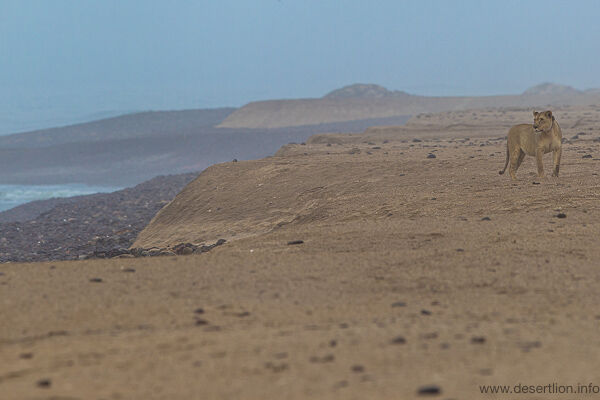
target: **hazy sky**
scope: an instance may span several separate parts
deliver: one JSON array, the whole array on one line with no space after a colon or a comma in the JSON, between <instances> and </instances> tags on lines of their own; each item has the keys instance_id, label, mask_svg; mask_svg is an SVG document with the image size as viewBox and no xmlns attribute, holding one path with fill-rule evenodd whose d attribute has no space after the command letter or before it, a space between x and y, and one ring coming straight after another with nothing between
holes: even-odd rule
<instances>
[{"instance_id":1,"label":"hazy sky","mask_svg":"<svg viewBox=\"0 0 600 400\"><path fill-rule=\"evenodd\" d=\"M0 0L0 133L23 119L45 116L47 120L77 119L105 112L228 106L239 106L251 100L274 98L318 97L333 89L356 82L380 84L390 89L430 95L472 95L518 93L530 86L545 81L567 84L577 88L600 87L600 2L511 1L287 0L117 0Z\"/></svg>"}]
</instances>

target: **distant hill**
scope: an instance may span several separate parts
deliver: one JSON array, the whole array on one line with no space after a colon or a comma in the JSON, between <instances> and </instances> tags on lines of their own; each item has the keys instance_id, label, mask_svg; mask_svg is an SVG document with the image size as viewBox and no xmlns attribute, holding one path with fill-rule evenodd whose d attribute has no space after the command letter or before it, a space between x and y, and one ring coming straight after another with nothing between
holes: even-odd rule
<instances>
[{"instance_id":1,"label":"distant hill","mask_svg":"<svg viewBox=\"0 0 600 400\"><path fill-rule=\"evenodd\" d=\"M370 84L355 84L332 91L321 98L308 99L274 100L252 102L231 113L218 127L231 128L277 128L373 118L393 117L399 115L414 115L422 113L453 111L472 109L507 107L536 107L564 105L580 105L600 103L600 94L598 90L581 91L567 86L548 83L544 83L528 89L520 95L512 95L469 97L433 97L413 95L400 91L391 91L381 86Z\"/></svg>"},{"instance_id":2,"label":"distant hill","mask_svg":"<svg viewBox=\"0 0 600 400\"><path fill-rule=\"evenodd\" d=\"M527 89L522 94L526 96L531 95L550 95L554 96L569 95L576 95L584 93L572 87L566 85L562 85L551 83L543 83Z\"/></svg>"},{"instance_id":3,"label":"distant hill","mask_svg":"<svg viewBox=\"0 0 600 400\"><path fill-rule=\"evenodd\" d=\"M337 99L360 98L383 98L400 97L411 96L407 93L402 91L391 91L382 86L371 84L355 84L334 90L322 97L325 99Z\"/></svg>"}]
</instances>

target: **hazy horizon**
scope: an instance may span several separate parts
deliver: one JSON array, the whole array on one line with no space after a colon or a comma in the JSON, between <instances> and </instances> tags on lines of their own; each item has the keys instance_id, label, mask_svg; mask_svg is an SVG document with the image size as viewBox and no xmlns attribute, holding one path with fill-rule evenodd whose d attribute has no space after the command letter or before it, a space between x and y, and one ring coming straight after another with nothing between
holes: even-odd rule
<instances>
[{"instance_id":1,"label":"hazy horizon","mask_svg":"<svg viewBox=\"0 0 600 400\"><path fill-rule=\"evenodd\" d=\"M2 63L0 106L0 134L57 126L136 111L200 108L237 107L254 100L319 97L332 90L354 83L370 83L419 95L460 96L516 94L544 81L585 89L600 86L597 74L600 64L595 41L600 31L596 19L600 6L594 2L506 1L498 2L408 2L383 0L374 5L355 0L321 1L264 0L260 2L232 1L88 1L58 0L51 2L6 0L0 3L0 52L9 56Z\"/></svg>"}]
</instances>

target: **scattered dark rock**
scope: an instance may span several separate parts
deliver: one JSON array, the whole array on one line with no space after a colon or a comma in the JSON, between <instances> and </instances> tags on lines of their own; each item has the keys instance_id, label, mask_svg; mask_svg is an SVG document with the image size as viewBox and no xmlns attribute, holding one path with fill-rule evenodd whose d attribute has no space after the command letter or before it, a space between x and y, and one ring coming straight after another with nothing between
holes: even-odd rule
<instances>
[{"instance_id":1,"label":"scattered dark rock","mask_svg":"<svg viewBox=\"0 0 600 400\"><path fill-rule=\"evenodd\" d=\"M91 282L98 283L100 283L104 281L100 278L92 278L88 280Z\"/></svg>"},{"instance_id":2,"label":"scattered dark rock","mask_svg":"<svg viewBox=\"0 0 600 400\"><path fill-rule=\"evenodd\" d=\"M429 153L427 156L427 158L431 159L435 159L436 157L436 155L432 153Z\"/></svg>"},{"instance_id":3,"label":"scattered dark rock","mask_svg":"<svg viewBox=\"0 0 600 400\"><path fill-rule=\"evenodd\" d=\"M314 356L310 357L309 360L312 363L325 363L332 362L335 360L335 356L333 354L329 354L322 357Z\"/></svg>"},{"instance_id":4,"label":"scattered dark rock","mask_svg":"<svg viewBox=\"0 0 600 400\"><path fill-rule=\"evenodd\" d=\"M391 304L391 307L405 307L406 305L406 303L402 301L397 301L399 302L395 302Z\"/></svg>"},{"instance_id":5,"label":"scattered dark rock","mask_svg":"<svg viewBox=\"0 0 600 400\"><path fill-rule=\"evenodd\" d=\"M197 314L204 314L204 312L205 312L203 308L196 308L198 309L194 310L194 313Z\"/></svg>"},{"instance_id":6,"label":"scattered dark rock","mask_svg":"<svg viewBox=\"0 0 600 400\"><path fill-rule=\"evenodd\" d=\"M432 332L430 333L426 333L421 335L421 338L427 340L435 339L438 338L438 333L436 332Z\"/></svg>"},{"instance_id":7,"label":"scattered dark rock","mask_svg":"<svg viewBox=\"0 0 600 400\"><path fill-rule=\"evenodd\" d=\"M336 340L332 340L329 342L329 346L331 347L335 347L337 346L337 342ZM599 317L598 319L600 319Z\"/></svg>"},{"instance_id":8,"label":"scattered dark rock","mask_svg":"<svg viewBox=\"0 0 600 400\"><path fill-rule=\"evenodd\" d=\"M404 344L406 343L406 339L402 336L398 336L393 339L392 339L391 343L394 344Z\"/></svg>"},{"instance_id":9,"label":"scattered dark rock","mask_svg":"<svg viewBox=\"0 0 600 400\"><path fill-rule=\"evenodd\" d=\"M421 309L421 314L424 315L431 315L432 313L431 311L424 309L422 311Z\"/></svg>"},{"instance_id":10,"label":"scattered dark rock","mask_svg":"<svg viewBox=\"0 0 600 400\"><path fill-rule=\"evenodd\" d=\"M459 252L464 252L464 249L460 248L457 248L456 251Z\"/></svg>"},{"instance_id":11,"label":"scattered dark rock","mask_svg":"<svg viewBox=\"0 0 600 400\"><path fill-rule=\"evenodd\" d=\"M234 158L234 159L231 161L235 163L239 161L238 160Z\"/></svg>"},{"instance_id":12,"label":"scattered dark rock","mask_svg":"<svg viewBox=\"0 0 600 400\"><path fill-rule=\"evenodd\" d=\"M587 155L582 156L582 159L589 159L593 158L593 156L589 154L585 154Z\"/></svg>"},{"instance_id":13,"label":"scattered dark rock","mask_svg":"<svg viewBox=\"0 0 600 400\"><path fill-rule=\"evenodd\" d=\"M411 141L415 143L422 142L422 140L417 138L413 138L415 139L411 139L413 140Z\"/></svg>"},{"instance_id":14,"label":"scattered dark rock","mask_svg":"<svg viewBox=\"0 0 600 400\"><path fill-rule=\"evenodd\" d=\"M21 353L19 356L19 358L24 359L29 359L33 358L33 353L28 352L26 353Z\"/></svg>"},{"instance_id":15,"label":"scattered dark rock","mask_svg":"<svg viewBox=\"0 0 600 400\"><path fill-rule=\"evenodd\" d=\"M245 311L243 312L237 313L234 315L241 318L246 317L251 315L250 312Z\"/></svg>"},{"instance_id":16,"label":"scattered dark rock","mask_svg":"<svg viewBox=\"0 0 600 400\"><path fill-rule=\"evenodd\" d=\"M420 396L435 396L441 394L441 389L439 386L435 385L427 385L421 387L417 390L417 394Z\"/></svg>"},{"instance_id":17,"label":"scattered dark rock","mask_svg":"<svg viewBox=\"0 0 600 400\"><path fill-rule=\"evenodd\" d=\"M46 378L45 379L41 379L36 382L36 386L40 388L50 388L52 383L50 379Z\"/></svg>"},{"instance_id":18,"label":"scattered dark rock","mask_svg":"<svg viewBox=\"0 0 600 400\"><path fill-rule=\"evenodd\" d=\"M291 245L295 245L302 244L305 242L302 240L292 240L294 241L290 241L286 244Z\"/></svg>"},{"instance_id":19,"label":"scattered dark rock","mask_svg":"<svg viewBox=\"0 0 600 400\"><path fill-rule=\"evenodd\" d=\"M196 319L195 324L197 326L201 326L208 325L208 321L207 321L203 319Z\"/></svg>"},{"instance_id":20,"label":"scattered dark rock","mask_svg":"<svg viewBox=\"0 0 600 400\"><path fill-rule=\"evenodd\" d=\"M486 216L486 217L481 218L481 221L491 221L491 218Z\"/></svg>"},{"instance_id":21,"label":"scattered dark rock","mask_svg":"<svg viewBox=\"0 0 600 400\"><path fill-rule=\"evenodd\" d=\"M520 345L521 349L525 352L529 352L532 349L536 348L540 348L542 345L543 344L539 341L532 341L530 342L526 342L520 343Z\"/></svg>"},{"instance_id":22,"label":"scattered dark rock","mask_svg":"<svg viewBox=\"0 0 600 400\"><path fill-rule=\"evenodd\" d=\"M214 244L208 245L195 245L191 243L181 243L176 245L169 249L160 249L155 247L147 249L139 248L134 248L129 250L130 254L136 257L145 257L164 256L187 255L206 252L227 242L225 239L219 239Z\"/></svg>"},{"instance_id":23,"label":"scattered dark rock","mask_svg":"<svg viewBox=\"0 0 600 400\"><path fill-rule=\"evenodd\" d=\"M288 364L286 363L276 363L268 362L266 363L265 364L265 368L270 369L272 372L277 373L282 372L288 369Z\"/></svg>"},{"instance_id":24,"label":"scattered dark rock","mask_svg":"<svg viewBox=\"0 0 600 400\"><path fill-rule=\"evenodd\" d=\"M124 268L122 271L122 272L133 273L137 271L133 268Z\"/></svg>"},{"instance_id":25,"label":"scattered dark rock","mask_svg":"<svg viewBox=\"0 0 600 400\"><path fill-rule=\"evenodd\" d=\"M351 366L351 371L357 373L363 373L365 370L364 366L360 365L355 365Z\"/></svg>"},{"instance_id":26,"label":"scattered dark rock","mask_svg":"<svg viewBox=\"0 0 600 400\"><path fill-rule=\"evenodd\" d=\"M486 338L482 336L476 336L471 338L471 343L476 344L483 344L486 342Z\"/></svg>"},{"instance_id":27,"label":"scattered dark rock","mask_svg":"<svg viewBox=\"0 0 600 400\"><path fill-rule=\"evenodd\" d=\"M194 252L198 246L196 246L190 243L182 243L173 247L172 250L175 254L180 255L188 255L194 253Z\"/></svg>"},{"instance_id":28,"label":"scattered dark rock","mask_svg":"<svg viewBox=\"0 0 600 400\"><path fill-rule=\"evenodd\" d=\"M567 217L568 216L564 213L559 213L555 216L558 218L562 219Z\"/></svg>"}]
</instances>

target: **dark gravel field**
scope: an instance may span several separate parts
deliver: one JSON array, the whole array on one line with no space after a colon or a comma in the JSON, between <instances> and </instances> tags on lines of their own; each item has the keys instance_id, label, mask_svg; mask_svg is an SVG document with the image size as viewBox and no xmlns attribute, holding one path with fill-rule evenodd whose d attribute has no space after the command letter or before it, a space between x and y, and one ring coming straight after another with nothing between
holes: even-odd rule
<instances>
[{"instance_id":1,"label":"dark gravel field","mask_svg":"<svg viewBox=\"0 0 600 400\"><path fill-rule=\"evenodd\" d=\"M159 210L199 174L197 172L177 175L160 176L133 187L111 193L96 194L63 199L52 199L33 202L0 213L0 262L20 262L81 259L93 254L117 252L130 246L138 234Z\"/></svg>"}]
</instances>

